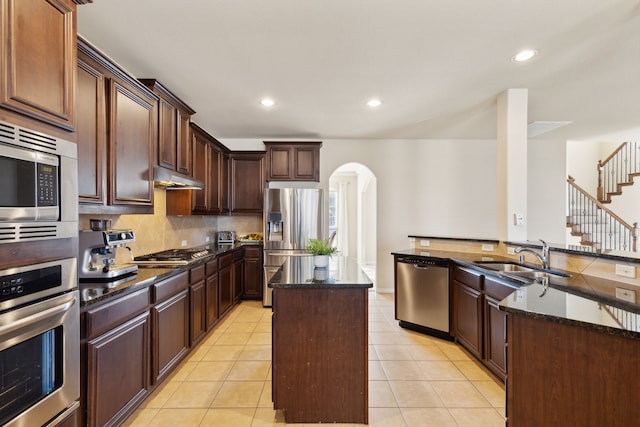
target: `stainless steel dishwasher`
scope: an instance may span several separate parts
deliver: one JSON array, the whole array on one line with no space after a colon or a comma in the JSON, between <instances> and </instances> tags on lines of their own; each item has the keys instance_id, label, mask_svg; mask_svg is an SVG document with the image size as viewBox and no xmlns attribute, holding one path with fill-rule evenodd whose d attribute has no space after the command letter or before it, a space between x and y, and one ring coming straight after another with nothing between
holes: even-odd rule
<instances>
[{"instance_id":1,"label":"stainless steel dishwasher","mask_svg":"<svg viewBox=\"0 0 640 427\"><path fill-rule=\"evenodd\" d=\"M396 267L396 318L399 322L400 326L449 340L453 339L450 333L450 319L449 310L450 302L448 261L442 259L408 255L397 255L395 259Z\"/></svg>"}]
</instances>

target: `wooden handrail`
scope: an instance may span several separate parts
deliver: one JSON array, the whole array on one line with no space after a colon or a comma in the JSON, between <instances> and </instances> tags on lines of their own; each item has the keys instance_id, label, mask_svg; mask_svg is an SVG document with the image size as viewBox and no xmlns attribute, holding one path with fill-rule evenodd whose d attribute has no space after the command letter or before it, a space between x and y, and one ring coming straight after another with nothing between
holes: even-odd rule
<instances>
[{"instance_id":1,"label":"wooden handrail","mask_svg":"<svg viewBox=\"0 0 640 427\"><path fill-rule=\"evenodd\" d=\"M575 179L569 175L567 181L570 184L579 191L586 197L593 202L599 208L606 212L617 221L621 223L624 227L632 231L634 227L630 225L617 215L611 211L607 208L595 198L579 186L580 185L575 184Z\"/></svg>"},{"instance_id":2,"label":"wooden handrail","mask_svg":"<svg viewBox=\"0 0 640 427\"><path fill-rule=\"evenodd\" d=\"M623 147L628 143L626 142L624 142L606 158L603 160L599 160L598 162L598 166L601 167L602 167L612 159L615 155L621 151Z\"/></svg>"}]
</instances>

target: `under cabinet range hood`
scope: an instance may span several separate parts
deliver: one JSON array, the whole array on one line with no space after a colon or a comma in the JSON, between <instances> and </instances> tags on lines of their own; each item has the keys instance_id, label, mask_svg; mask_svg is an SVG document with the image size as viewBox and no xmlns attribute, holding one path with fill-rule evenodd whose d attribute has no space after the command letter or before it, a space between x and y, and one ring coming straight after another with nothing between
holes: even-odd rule
<instances>
[{"instance_id":1,"label":"under cabinet range hood","mask_svg":"<svg viewBox=\"0 0 640 427\"><path fill-rule=\"evenodd\" d=\"M162 187L168 190L177 190L204 189L205 185L203 183L185 175L160 167L154 167L154 185L158 187Z\"/></svg>"}]
</instances>

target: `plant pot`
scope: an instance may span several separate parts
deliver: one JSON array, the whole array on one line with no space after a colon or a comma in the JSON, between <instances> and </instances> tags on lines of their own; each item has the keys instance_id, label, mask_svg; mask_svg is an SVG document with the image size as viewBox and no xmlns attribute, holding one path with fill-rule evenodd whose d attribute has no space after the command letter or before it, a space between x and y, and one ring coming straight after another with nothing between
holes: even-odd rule
<instances>
[{"instance_id":1,"label":"plant pot","mask_svg":"<svg viewBox=\"0 0 640 427\"><path fill-rule=\"evenodd\" d=\"M314 270L314 278L312 278L316 281L326 281L327 279L328 273L327 268L322 268L316 267Z\"/></svg>"},{"instance_id":2,"label":"plant pot","mask_svg":"<svg viewBox=\"0 0 640 427\"><path fill-rule=\"evenodd\" d=\"M314 255L314 266L318 268L325 268L328 266L330 257L327 255Z\"/></svg>"}]
</instances>

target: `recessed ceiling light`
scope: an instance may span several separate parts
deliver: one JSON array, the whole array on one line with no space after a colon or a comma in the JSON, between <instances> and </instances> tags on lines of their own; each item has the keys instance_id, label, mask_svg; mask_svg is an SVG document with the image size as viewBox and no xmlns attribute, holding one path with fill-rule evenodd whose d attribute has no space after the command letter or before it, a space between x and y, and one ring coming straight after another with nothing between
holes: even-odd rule
<instances>
[{"instance_id":1,"label":"recessed ceiling light","mask_svg":"<svg viewBox=\"0 0 640 427\"><path fill-rule=\"evenodd\" d=\"M522 62L527 61L531 59L537 54L537 50L523 50L519 52L512 58L513 63L514 62Z\"/></svg>"},{"instance_id":2,"label":"recessed ceiling light","mask_svg":"<svg viewBox=\"0 0 640 427\"><path fill-rule=\"evenodd\" d=\"M260 104L263 106L268 107L272 107L275 103L273 99L269 98L264 98L260 100Z\"/></svg>"},{"instance_id":3,"label":"recessed ceiling light","mask_svg":"<svg viewBox=\"0 0 640 427\"><path fill-rule=\"evenodd\" d=\"M367 103L366 105L373 108L377 107L381 105L381 101L378 99L370 99Z\"/></svg>"}]
</instances>

